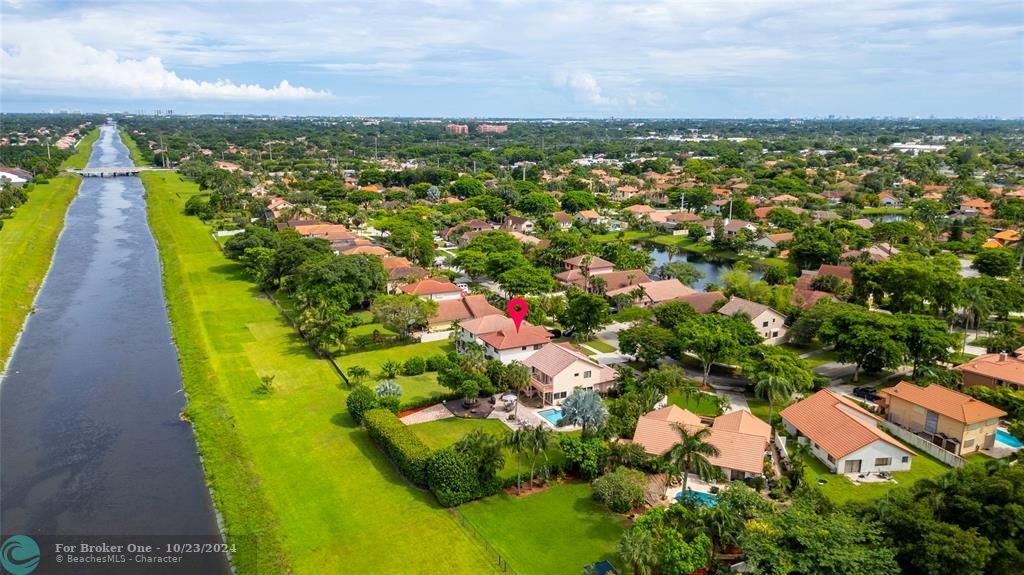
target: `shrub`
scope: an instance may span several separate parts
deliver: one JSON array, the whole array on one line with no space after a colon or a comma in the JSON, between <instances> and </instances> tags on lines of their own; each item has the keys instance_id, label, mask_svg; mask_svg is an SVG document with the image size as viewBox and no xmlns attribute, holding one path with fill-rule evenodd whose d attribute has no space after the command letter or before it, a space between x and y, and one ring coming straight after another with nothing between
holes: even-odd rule
<instances>
[{"instance_id":1,"label":"shrub","mask_svg":"<svg viewBox=\"0 0 1024 575\"><path fill-rule=\"evenodd\" d=\"M400 362L393 360L386 360L381 367L382 379L394 379L402 370L402 365Z\"/></svg>"},{"instance_id":2,"label":"shrub","mask_svg":"<svg viewBox=\"0 0 1024 575\"><path fill-rule=\"evenodd\" d=\"M442 354L427 357L425 369L428 372L436 372L448 366L449 362L447 356Z\"/></svg>"},{"instance_id":3,"label":"shrub","mask_svg":"<svg viewBox=\"0 0 1024 575\"><path fill-rule=\"evenodd\" d=\"M625 513L641 505L644 500L644 490L646 483L646 475L642 472L623 467L619 467L616 471L605 475L595 480L592 486L594 498L608 506L611 511L619 513Z\"/></svg>"},{"instance_id":4,"label":"shrub","mask_svg":"<svg viewBox=\"0 0 1024 575\"><path fill-rule=\"evenodd\" d=\"M397 414L400 410L401 403L399 397L395 396L380 396L377 401L378 407L389 411L394 414Z\"/></svg>"},{"instance_id":5,"label":"shrub","mask_svg":"<svg viewBox=\"0 0 1024 575\"><path fill-rule=\"evenodd\" d=\"M402 389L400 385L393 380L383 380L375 387L375 392L378 397L401 397L402 393Z\"/></svg>"},{"instance_id":6,"label":"shrub","mask_svg":"<svg viewBox=\"0 0 1024 575\"><path fill-rule=\"evenodd\" d=\"M601 474L604 468L608 450L602 439L594 437L584 439L576 435L562 435L559 439L560 446L565 455L567 470L588 480L592 480Z\"/></svg>"},{"instance_id":7,"label":"shrub","mask_svg":"<svg viewBox=\"0 0 1024 575\"><path fill-rule=\"evenodd\" d=\"M412 357L405 362L403 366L403 375L410 376L419 375L423 373L427 370L427 361L420 357Z\"/></svg>"},{"instance_id":8,"label":"shrub","mask_svg":"<svg viewBox=\"0 0 1024 575\"><path fill-rule=\"evenodd\" d=\"M427 487L426 469L427 462L431 455L431 450L416 436L391 412L385 409L373 409L363 413L363 424L370 437L408 480L418 487Z\"/></svg>"},{"instance_id":9,"label":"shrub","mask_svg":"<svg viewBox=\"0 0 1024 575\"><path fill-rule=\"evenodd\" d=\"M346 407L353 419L357 424L361 424L363 416L367 411L373 409L378 406L378 398L374 391L364 385L358 385L349 394L346 400Z\"/></svg>"},{"instance_id":10,"label":"shrub","mask_svg":"<svg viewBox=\"0 0 1024 575\"><path fill-rule=\"evenodd\" d=\"M441 505L447 507L453 507L465 502L481 497L481 487L473 468L466 459L452 446L433 453L427 463L427 484Z\"/></svg>"}]
</instances>

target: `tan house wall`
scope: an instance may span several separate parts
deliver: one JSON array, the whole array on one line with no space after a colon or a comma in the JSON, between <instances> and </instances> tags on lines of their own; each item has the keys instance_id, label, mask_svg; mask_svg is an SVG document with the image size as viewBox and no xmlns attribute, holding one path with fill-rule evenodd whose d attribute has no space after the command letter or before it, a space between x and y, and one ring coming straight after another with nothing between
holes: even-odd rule
<instances>
[{"instance_id":1,"label":"tan house wall","mask_svg":"<svg viewBox=\"0 0 1024 575\"><path fill-rule=\"evenodd\" d=\"M979 385L991 388L996 388L995 383L992 378L978 374L964 371L963 374L963 387L965 388Z\"/></svg>"},{"instance_id":2,"label":"tan house wall","mask_svg":"<svg viewBox=\"0 0 1024 575\"><path fill-rule=\"evenodd\" d=\"M960 454L965 455L986 448L991 448L994 443L996 429L998 425L998 418L994 418L988 421L967 425L939 413L936 432L958 439L961 444ZM915 432L924 430L927 416L927 410L920 406L890 395L888 411L889 420L911 431Z\"/></svg>"}]
</instances>

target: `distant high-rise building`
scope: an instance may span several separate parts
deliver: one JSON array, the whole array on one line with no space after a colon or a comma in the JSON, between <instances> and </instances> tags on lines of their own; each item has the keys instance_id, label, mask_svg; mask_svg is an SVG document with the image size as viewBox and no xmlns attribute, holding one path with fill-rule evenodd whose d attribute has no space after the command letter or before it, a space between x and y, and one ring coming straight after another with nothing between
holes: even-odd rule
<instances>
[{"instance_id":1,"label":"distant high-rise building","mask_svg":"<svg viewBox=\"0 0 1024 575\"><path fill-rule=\"evenodd\" d=\"M445 126L446 132L453 134L469 134L469 129L468 125L462 124L457 124L451 123Z\"/></svg>"},{"instance_id":2,"label":"distant high-rise building","mask_svg":"<svg viewBox=\"0 0 1024 575\"><path fill-rule=\"evenodd\" d=\"M476 131L479 133L494 133L498 134L502 133L506 133L508 129L508 125L485 124L481 124L476 127Z\"/></svg>"}]
</instances>

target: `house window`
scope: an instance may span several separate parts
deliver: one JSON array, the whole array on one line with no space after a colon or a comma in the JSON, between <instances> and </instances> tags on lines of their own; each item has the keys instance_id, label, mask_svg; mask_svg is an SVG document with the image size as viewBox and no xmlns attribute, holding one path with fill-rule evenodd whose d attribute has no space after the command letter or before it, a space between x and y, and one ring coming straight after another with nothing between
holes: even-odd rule
<instances>
[{"instance_id":1,"label":"house window","mask_svg":"<svg viewBox=\"0 0 1024 575\"><path fill-rule=\"evenodd\" d=\"M578 373L574 373L574 377L579 377L580 374Z\"/></svg>"},{"instance_id":2,"label":"house window","mask_svg":"<svg viewBox=\"0 0 1024 575\"><path fill-rule=\"evenodd\" d=\"M891 458L885 457L887 458L876 458L874 464L877 467L885 466L889 466L891 463Z\"/></svg>"},{"instance_id":3,"label":"house window","mask_svg":"<svg viewBox=\"0 0 1024 575\"><path fill-rule=\"evenodd\" d=\"M762 327L768 327L769 323L767 320L765 322L764 320Z\"/></svg>"},{"instance_id":4,"label":"house window","mask_svg":"<svg viewBox=\"0 0 1024 575\"><path fill-rule=\"evenodd\" d=\"M528 349L526 348L528 347L524 346L520 349L524 351Z\"/></svg>"},{"instance_id":5,"label":"house window","mask_svg":"<svg viewBox=\"0 0 1024 575\"><path fill-rule=\"evenodd\" d=\"M567 393L566 391L562 391L554 394L554 400L563 399L567 397Z\"/></svg>"},{"instance_id":6,"label":"house window","mask_svg":"<svg viewBox=\"0 0 1024 575\"><path fill-rule=\"evenodd\" d=\"M542 345L540 344L535 344L533 347L534 350L537 350L541 349Z\"/></svg>"},{"instance_id":7,"label":"house window","mask_svg":"<svg viewBox=\"0 0 1024 575\"><path fill-rule=\"evenodd\" d=\"M779 332L778 330L774 330L772 333L772 337L775 338L776 338L779 336Z\"/></svg>"},{"instance_id":8,"label":"house window","mask_svg":"<svg viewBox=\"0 0 1024 575\"><path fill-rule=\"evenodd\" d=\"M971 439L965 440L963 444L963 448L968 448L972 447L975 443L975 439L973 438Z\"/></svg>"},{"instance_id":9,"label":"house window","mask_svg":"<svg viewBox=\"0 0 1024 575\"><path fill-rule=\"evenodd\" d=\"M592 377L592 371L585 371L583 375L584 378L588 378Z\"/></svg>"},{"instance_id":10,"label":"house window","mask_svg":"<svg viewBox=\"0 0 1024 575\"><path fill-rule=\"evenodd\" d=\"M909 456L903 456L901 459L901 463L908 463L909 461Z\"/></svg>"},{"instance_id":11,"label":"house window","mask_svg":"<svg viewBox=\"0 0 1024 575\"><path fill-rule=\"evenodd\" d=\"M830 463L835 463L836 461L832 456L828 455L827 458Z\"/></svg>"}]
</instances>

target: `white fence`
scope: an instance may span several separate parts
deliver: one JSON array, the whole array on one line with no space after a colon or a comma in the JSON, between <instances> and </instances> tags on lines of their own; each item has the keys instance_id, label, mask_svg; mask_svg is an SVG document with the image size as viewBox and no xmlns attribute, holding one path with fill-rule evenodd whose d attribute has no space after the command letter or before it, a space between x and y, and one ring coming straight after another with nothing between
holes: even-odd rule
<instances>
[{"instance_id":1,"label":"white fence","mask_svg":"<svg viewBox=\"0 0 1024 575\"><path fill-rule=\"evenodd\" d=\"M784 460L789 460L788 452L785 445L786 443L786 439L777 433L775 436L775 445L778 450L780 457Z\"/></svg>"},{"instance_id":2,"label":"white fence","mask_svg":"<svg viewBox=\"0 0 1024 575\"><path fill-rule=\"evenodd\" d=\"M893 424L880 424L880 428L911 445L911 446L932 456L949 466L958 468L962 466L966 463L964 459L953 453L948 451L909 431Z\"/></svg>"}]
</instances>

